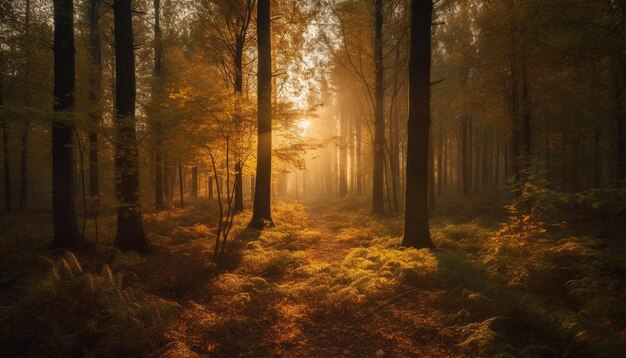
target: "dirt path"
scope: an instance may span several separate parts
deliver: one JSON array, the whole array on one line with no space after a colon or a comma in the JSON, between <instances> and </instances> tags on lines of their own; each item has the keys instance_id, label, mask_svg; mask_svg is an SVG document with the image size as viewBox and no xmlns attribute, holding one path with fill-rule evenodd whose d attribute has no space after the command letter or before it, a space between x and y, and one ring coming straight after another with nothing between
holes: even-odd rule
<instances>
[{"instance_id":1,"label":"dirt path","mask_svg":"<svg viewBox=\"0 0 626 358\"><path fill-rule=\"evenodd\" d=\"M430 316L432 309L428 306L439 298L436 293L416 293L395 301L379 311L360 321L357 317L374 307L378 301L363 305L362 312L353 313L321 312L315 297L305 298L270 292L264 295L252 295L252 300L243 309L237 309L236 299L239 295L227 296L217 293L208 300L190 301L185 304L186 311L181 318L173 335L175 339L183 343L191 357L193 352L218 357L381 357L438 357L456 356L453 345L441 340L441 328ZM352 247L349 242L336 240L339 229L327 226L328 207L323 205L306 205L309 221L307 229L320 233L319 242L303 251L311 264L326 264L341 263ZM290 287L302 282L302 278L294 276L292 269L283 275L263 277L271 287ZM231 274L239 274L241 270L236 268ZM183 356L180 352L172 356Z\"/></svg>"}]
</instances>

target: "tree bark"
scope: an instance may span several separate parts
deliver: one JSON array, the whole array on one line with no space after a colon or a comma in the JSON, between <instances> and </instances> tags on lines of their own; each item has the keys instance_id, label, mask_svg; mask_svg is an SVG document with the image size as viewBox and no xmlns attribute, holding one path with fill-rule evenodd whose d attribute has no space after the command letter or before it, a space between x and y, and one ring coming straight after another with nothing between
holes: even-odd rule
<instances>
[{"instance_id":1,"label":"tree bark","mask_svg":"<svg viewBox=\"0 0 626 358\"><path fill-rule=\"evenodd\" d=\"M434 161L435 157L433 140L432 133L429 133L428 150L429 151L428 160L428 204L429 214L436 209L436 205L435 182L435 172Z\"/></svg>"},{"instance_id":2,"label":"tree bark","mask_svg":"<svg viewBox=\"0 0 626 358\"><path fill-rule=\"evenodd\" d=\"M384 118L384 89L383 38L383 0L375 0L375 42L374 46L375 68L375 117L374 150L373 196L373 213L378 214L384 214L384 184L383 180L384 162L385 127Z\"/></svg>"},{"instance_id":3,"label":"tree bark","mask_svg":"<svg viewBox=\"0 0 626 358\"><path fill-rule=\"evenodd\" d=\"M115 124L117 133L115 148L115 156L118 208L118 215L117 232L115 242L117 247L123 250L129 250L144 251L148 249L148 243L143 229L142 218L139 196L139 182L138 151L136 138L135 117L136 85L131 0L115 0L113 5L115 30L116 78L115 102L116 108Z\"/></svg>"},{"instance_id":4,"label":"tree bark","mask_svg":"<svg viewBox=\"0 0 626 358\"><path fill-rule=\"evenodd\" d=\"M24 106L27 108L31 107L32 101L30 89L31 83L32 59L31 26L31 0L26 0L24 34L25 57L24 76L25 87L24 96ZM31 128L31 120L28 114L24 123L21 139L21 155L20 178L19 211L21 212L26 211L28 195L28 148L29 136Z\"/></svg>"},{"instance_id":5,"label":"tree bark","mask_svg":"<svg viewBox=\"0 0 626 358\"><path fill-rule=\"evenodd\" d=\"M54 0L54 106L55 116L52 126L52 145L53 219L54 233L53 248L65 248L74 246L81 241L75 218L74 179L73 125L71 119L74 103L75 79L75 54L73 21L74 9L72 0Z\"/></svg>"},{"instance_id":6,"label":"tree bark","mask_svg":"<svg viewBox=\"0 0 626 358\"><path fill-rule=\"evenodd\" d=\"M402 245L407 247L422 248L433 248L434 246L430 237L428 205L429 151L430 105L431 82L430 78L431 64L431 30L433 6L432 0L413 0L411 10L411 39L409 67L409 105L407 163L407 178L404 237Z\"/></svg>"},{"instance_id":7,"label":"tree bark","mask_svg":"<svg viewBox=\"0 0 626 358\"><path fill-rule=\"evenodd\" d=\"M179 171L179 189L180 203L180 207L183 208L184 206L184 181L185 181L182 163L180 161L178 166L179 168L178 173Z\"/></svg>"},{"instance_id":8,"label":"tree bark","mask_svg":"<svg viewBox=\"0 0 626 358\"><path fill-rule=\"evenodd\" d=\"M247 24L243 33L238 33L235 43L234 65L235 67L235 79L234 83L236 100L235 112L235 118L238 130L242 130L241 118L240 109L240 100L243 90L243 53L245 41L245 31L247 31ZM244 209L243 190L243 182L242 163L241 158L242 154L238 149L235 167L235 198L234 213L242 213Z\"/></svg>"},{"instance_id":9,"label":"tree bark","mask_svg":"<svg viewBox=\"0 0 626 358\"><path fill-rule=\"evenodd\" d=\"M5 210L8 214L12 212L11 183L9 151L9 141L7 125L2 115L2 111L4 103L3 100L4 60L0 52L0 130L2 133L2 145L4 180L4 192Z\"/></svg>"},{"instance_id":10,"label":"tree bark","mask_svg":"<svg viewBox=\"0 0 626 358\"><path fill-rule=\"evenodd\" d=\"M522 175L526 180L527 172L531 165L531 159L532 149L531 145L532 135L531 131L532 111L531 85L529 77L529 71L526 56L524 53L522 60L521 68L522 74L522 96L521 100L522 108L522 123L523 141L521 151L521 169L524 173Z\"/></svg>"},{"instance_id":11,"label":"tree bark","mask_svg":"<svg viewBox=\"0 0 626 358\"><path fill-rule=\"evenodd\" d=\"M348 184L347 171L348 149L347 138L348 134L347 127L348 117L344 110L342 109L340 119L340 133L339 174L339 196L343 197L347 196Z\"/></svg>"},{"instance_id":12,"label":"tree bark","mask_svg":"<svg viewBox=\"0 0 626 358\"><path fill-rule=\"evenodd\" d=\"M196 166L192 167L191 182L191 195L194 199L198 197L198 168L199 167Z\"/></svg>"},{"instance_id":13,"label":"tree bark","mask_svg":"<svg viewBox=\"0 0 626 358\"><path fill-rule=\"evenodd\" d=\"M158 105L157 101L154 101L155 97L159 99L162 93L163 78L164 74L163 65L164 60L161 25L161 11L160 0L154 0L153 4L155 16L154 23L154 61L153 102ZM162 124L160 118L153 118L154 134L154 140L155 180L155 207L157 211L165 209L164 198L164 169L165 165L163 151Z\"/></svg>"},{"instance_id":14,"label":"tree bark","mask_svg":"<svg viewBox=\"0 0 626 358\"><path fill-rule=\"evenodd\" d=\"M209 200L212 200L213 198L213 176L209 176L208 183L208 196Z\"/></svg>"},{"instance_id":15,"label":"tree bark","mask_svg":"<svg viewBox=\"0 0 626 358\"><path fill-rule=\"evenodd\" d=\"M625 135L626 110L623 103L624 90L620 80L619 71L616 71L615 78L615 93L616 119L615 124L616 122L617 162L617 178L618 186L621 186L626 179L626 133Z\"/></svg>"},{"instance_id":16,"label":"tree bark","mask_svg":"<svg viewBox=\"0 0 626 358\"><path fill-rule=\"evenodd\" d=\"M89 178L90 196L94 198L100 194L99 175L99 162L98 149L99 141L97 129L99 128L101 120L101 108L100 99L102 91L102 67L101 40L99 28L100 0L90 0L88 6L89 33L88 44L91 62L88 77L89 85L89 97L90 119L91 121L88 135L89 141Z\"/></svg>"},{"instance_id":17,"label":"tree bark","mask_svg":"<svg viewBox=\"0 0 626 358\"><path fill-rule=\"evenodd\" d=\"M5 210L8 214L12 212L11 185L10 164L9 155L7 126L4 119L0 118L0 129L2 132L2 147L3 155L4 177L4 188ZM0 109L3 105L2 96L0 93Z\"/></svg>"},{"instance_id":18,"label":"tree bark","mask_svg":"<svg viewBox=\"0 0 626 358\"><path fill-rule=\"evenodd\" d=\"M472 131L471 118L465 117L462 121L462 131L461 142L462 140L461 148L462 152L461 159L461 168L462 188L462 192L466 197L470 193L472 185L472 142L471 138Z\"/></svg>"},{"instance_id":19,"label":"tree bark","mask_svg":"<svg viewBox=\"0 0 626 358\"><path fill-rule=\"evenodd\" d=\"M444 165L443 167L443 150L444 146L443 141L443 118L440 123L439 130L439 135L437 161L437 198L441 198L442 194L443 180Z\"/></svg>"},{"instance_id":20,"label":"tree bark","mask_svg":"<svg viewBox=\"0 0 626 358\"><path fill-rule=\"evenodd\" d=\"M355 153L356 159L356 190L358 196L363 196L362 163L362 119L357 117L356 122L356 149L355 147L356 155Z\"/></svg>"},{"instance_id":21,"label":"tree bark","mask_svg":"<svg viewBox=\"0 0 626 358\"><path fill-rule=\"evenodd\" d=\"M261 229L266 226L274 226L271 214L271 189L272 147L272 66L271 43L271 5L270 0L257 0L257 33L258 55L258 135L257 161L255 193L253 208L253 215L249 226L254 228Z\"/></svg>"}]
</instances>

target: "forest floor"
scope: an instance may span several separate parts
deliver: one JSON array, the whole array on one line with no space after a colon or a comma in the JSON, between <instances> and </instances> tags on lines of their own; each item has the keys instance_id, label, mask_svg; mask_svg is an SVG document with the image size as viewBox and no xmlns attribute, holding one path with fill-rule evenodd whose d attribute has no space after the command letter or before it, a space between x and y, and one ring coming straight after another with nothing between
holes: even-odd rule
<instances>
[{"instance_id":1,"label":"forest floor","mask_svg":"<svg viewBox=\"0 0 626 358\"><path fill-rule=\"evenodd\" d=\"M439 250L400 249L402 219L371 216L366 202L356 199L279 202L273 209L277 227L259 231L245 229L250 212L237 216L228 249L217 265L213 259L214 206L198 200L187 208L145 215L145 225L153 246L152 254L145 256L113 250L114 218L104 217L99 222L100 242L96 251L90 248L71 253L45 251L50 239L49 214L1 216L0 274L0 352L10 355L83 356L252 357L415 357L493 356L516 357L618 356L626 351L626 284L625 224L615 219L583 220L556 228L544 223L518 228L508 221L504 209L458 203L443 204L432 219L432 236ZM93 221L87 221L86 237L94 238Z\"/></svg>"}]
</instances>

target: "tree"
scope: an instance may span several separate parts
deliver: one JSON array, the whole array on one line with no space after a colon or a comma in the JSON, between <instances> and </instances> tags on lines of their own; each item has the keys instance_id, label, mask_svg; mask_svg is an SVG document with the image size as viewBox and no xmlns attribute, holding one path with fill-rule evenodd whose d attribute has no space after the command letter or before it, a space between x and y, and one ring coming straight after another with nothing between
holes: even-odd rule
<instances>
[{"instance_id":1,"label":"tree","mask_svg":"<svg viewBox=\"0 0 626 358\"><path fill-rule=\"evenodd\" d=\"M136 83L131 0L115 0L113 5L114 19L115 52L116 56L115 66L116 74L115 103L116 108L115 123L116 128L115 159L118 206L117 212L118 216L117 231L115 242L117 247L123 250L145 251L149 246L144 232L139 197L139 182L138 151L136 139L135 116Z\"/></svg>"},{"instance_id":2,"label":"tree","mask_svg":"<svg viewBox=\"0 0 626 358\"><path fill-rule=\"evenodd\" d=\"M31 35L31 0L26 0L25 7L24 34L23 40L25 51L24 50L25 59L23 68L25 85L24 92L24 106L27 108L31 107L32 99L29 87L31 84L31 78L33 53L32 49L33 47ZM30 118L26 117L21 138L21 155L20 178L19 210L24 211L27 205L28 185L28 149L29 135L32 127Z\"/></svg>"},{"instance_id":3,"label":"tree","mask_svg":"<svg viewBox=\"0 0 626 358\"><path fill-rule=\"evenodd\" d=\"M205 4L205 11L216 37L221 45L213 56L219 57L218 61L222 64L221 68L225 78L228 78L229 85L233 86L236 103L233 115L236 123L240 128L242 120L239 106L244 94L244 52L250 39L249 28L254 10L256 0L213 0ZM242 143L236 143L235 148L235 197L234 202L236 214L244 211L243 190L243 165L242 158L244 150ZM241 127L239 132L243 133Z\"/></svg>"},{"instance_id":4,"label":"tree","mask_svg":"<svg viewBox=\"0 0 626 358\"><path fill-rule=\"evenodd\" d=\"M374 155L373 192L373 212L376 214L384 214L384 194L383 179L385 148L385 131L384 108L384 86L383 82L384 78L383 49L383 0L376 0L375 5L375 33L374 46L375 68L375 114Z\"/></svg>"},{"instance_id":5,"label":"tree","mask_svg":"<svg viewBox=\"0 0 626 358\"><path fill-rule=\"evenodd\" d=\"M407 176L404 236L402 246L420 248L434 248L430 237L428 207L429 147L431 67L431 33L433 6L432 0L413 0L411 11L411 29L409 69L409 117L408 121Z\"/></svg>"},{"instance_id":6,"label":"tree","mask_svg":"<svg viewBox=\"0 0 626 358\"><path fill-rule=\"evenodd\" d=\"M0 113L0 130L2 133L2 147L4 179L4 190L5 208L6 212L11 213L12 211L11 188L10 177L11 179L10 171L9 148L9 141L7 129L7 125L5 121L4 116ZM4 59L1 52L0 54L0 111L3 111L4 100L3 96L4 84Z\"/></svg>"},{"instance_id":7,"label":"tree","mask_svg":"<svg viewBox=\"0 0 626 358\"><path fill-rule=\"evenodd\" d=\"M75 79L75 55L73 18L74 14L73 0L54 0L54 7L54 108L55 114L52 126L52 148L53 214L54 236L53 247L62 248L75 246L81 239L76 223L75 212L74 187L74 160L73 141L74 129L71 119L74 103Z\"/></svg>"},{"instance_id":8,"label":"tree","mask_svg":"<svg viewBox=\"0 0 626 358\"><path fill-rule=\"evenodd\" d=\"M163 69L164 56L163 51L163 44L161 24L161 11L160 0L154 0L154 58L153 101L160 96L162 91L164 70ZM163 157L163 130L161 121L158 119L154 119L155 163L155 206L156 210L162 210L165 208L164 201L164 169L165 165Z\"/></svg>"},{"instance_id":9,"label":"tree","mask_svg":"<svg viewBox=\"0 0 626 358\"><path fill-rule=\"evenodd\" d=\"M89 87L89 113L91 122L88 135L89 141L89 180L90 196L94 198L100 195L98 145L99 141L97 129L101 121L101 106L100 101L102 90L102 62L101 37L99 28L100 4L100 0L89 0L88 7L89 32L88 41L88 47L91 61L88 75Z\"/></svg>"},{"instance_id":10,"label":"tree","mask_svg":"<svg viewBox=\"0 0 626 358\"><path fill-rule=\"evenodd\" d=\"M253 214L249 227L259 229L274 225L271 214L271 180L272 158L272 63L271 40L271 22L270 18L271 10L270 0L259 0L257 6L257 33L258 55L258 136L256 182L254 195Z\"/></svg>"}]
</instances>

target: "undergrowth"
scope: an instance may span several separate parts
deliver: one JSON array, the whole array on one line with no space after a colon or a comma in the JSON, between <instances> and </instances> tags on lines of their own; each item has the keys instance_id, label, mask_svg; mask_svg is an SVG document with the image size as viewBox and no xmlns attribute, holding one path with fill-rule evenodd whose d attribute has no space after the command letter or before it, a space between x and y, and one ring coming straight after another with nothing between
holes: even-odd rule
<instances>
[{"instance_id":1,"label":"undergrowth","mask_svg":"<svg viewBox=\"0 0 626 358\"><path fill-rule=\"evenodd\" d=\"M161 343L161 332L167 323L179 309L178 305L153 295L148 294L139 288L125 287L124 282L125 274L121 272L114 273L108 265L104 265L99 272L87 272L75 254L68 253L55 260L41 258L49 263L50 267L44 276L25 287L19 300L12 305L0 307L0 327L1 335L0 350L6 355L19 354L60 357L77 356L127 356L138 355L155 348ZM136 259L131 255L130 260Z\"/></svg>"},{"instance_id":2,"label":"undergrowth","mask_svg":"<svg viewBox=\"0 0 626 358\"><path fill-rule=\"evenodd\" d=\"M364 317L385 317L388 310L402 311L401 316L411 316L416 306L438 326L437 337L452 337L465 356L534 357L614 357L626 352L626 293L623 282L626 266L620 252L595 236L562 231L568 217L560 209L575 206L595 210L593 201L571 202L537 184L525 185L521 196L505 208L508 216L494 216L495 210L472 214L468 208L450 216L443 205L432 221L431 231L438 251L400 248L402 219L372 216L365 207L351 203L324 203L314 211L297 202L279 203L273 210L276 226L262 231L246 229L250 212L237 216L230 245L231 265L219 267L209 259L215 234L209 211L188 209L151 216L156 257L145 257L108 248L100 250L100 260L92 263L71 253L54 260L45 259L46 273L20 287L15 303L0 307L0 350L5 354L60 356L137 356L152 352L165 356L193 356L196 352L219 356L235 356L242 352L254 356L257 343L282 328L291 343L304 340L303 326L344 318L358 327ZM623 210L609 199L597 208ZM429 297L436 297L427 305L418 305ZM397 329L413 330L420 327L404 326ZM177 300L183 308L168 299Z\"/></svg>"}]
</instances>

